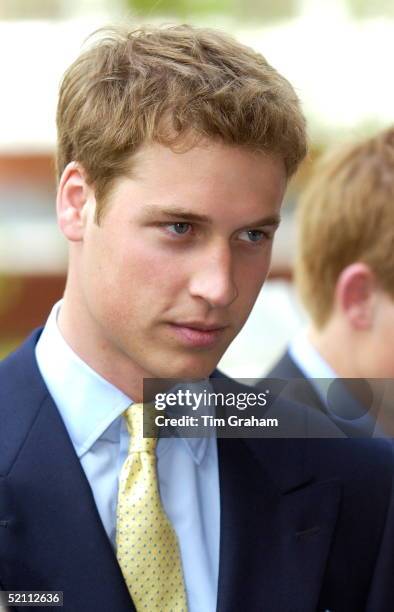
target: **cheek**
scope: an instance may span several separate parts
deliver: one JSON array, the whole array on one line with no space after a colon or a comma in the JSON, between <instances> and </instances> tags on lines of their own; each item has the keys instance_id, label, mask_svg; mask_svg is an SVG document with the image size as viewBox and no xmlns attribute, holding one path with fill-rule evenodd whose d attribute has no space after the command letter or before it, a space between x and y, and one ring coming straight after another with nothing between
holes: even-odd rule
<instances>
[{"instance_id":1,"label":"cheek","mask_svg":"<svg viewBox=\"0 0 394 612\"><path fill-rule=\"evenodd\" d=\"M105 270L104 274L109 295L105 298L107 302L115 302L114 306L117 311L133 313L137 319L147 318L164 309L171 307L188 284L188 275L185 257L176 259L153 245L149 245L145 241L129 240L108 253L110 259L103 263Z\"/></svg>"},{"instance_id":2,"label":"cheek","mask_svg":"<svg viewBox=\"0 0 394 612\"><path fill-rule=\"evenodd\" d=\"M239 309L242 316L247 316L253 307L263 285L268 272L269 266L269 262L263 262L258 265L252 264L245 269L239 270L237 276L237 281L238 298L234 304Z\"/></svg>"},{"instance_id":3,"label":"cheek","mask_svg":"<svg viewBox=\"0 0 394 612\"><path fill-rule=\"evenodd\" d=\"M270 263L270 255L267 251L261 258L255 258L248 261L242 261L237 271L238 284L240 288L250 299L256 298L268 274Z\"/></svg>"},{"instance_id":4,"label":"cheek","mask_svg":"<svg viewBox=\"0 0 394 612\"><path fill-rule=\"evenodd\" d=\"M373 331L372 341L368 349L364 354L364 358L366 362L366 367L367 375L373 378L394 378L394 319L391 325L388 325L388 321L385 321L378 330Z\"/></svg>"},{"instance_id":5,"label":"cheek","mask_svg":"<svg viewBox=\"0 0 394 612\"><path fill-rule=\"evenodd\" d=\"M385 354L383 360L382 367L385 371L384 375L386 378L390 378L394 379L394 320L391 327L391 328L387 330L387 334L382 338L382 344L386 347Z\"/></svg>"},{"instance_id":6,"label":"cheek","mask_svg":"<svg viewBox=\"0 0 394 612\"><path fill-rule=\"evenodd\" d=\"M140 248L136 248L125 257L122 262L122 275L127 278L130 286L139 294L150 295L152 300L148 306L154 307L155 301L160 301L167 300L172 296L174 297L186 288L188 284L188 271L185 258L175 258L159 249L148 249L143 246Z\"/></svg>"}]
</instances>

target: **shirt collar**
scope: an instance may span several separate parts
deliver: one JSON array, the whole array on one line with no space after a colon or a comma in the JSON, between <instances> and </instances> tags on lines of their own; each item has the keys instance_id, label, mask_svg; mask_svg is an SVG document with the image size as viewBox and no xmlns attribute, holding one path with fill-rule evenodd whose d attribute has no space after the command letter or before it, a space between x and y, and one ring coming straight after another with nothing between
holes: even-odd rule
<instances>
[{"instance_id":1,"label":"shirt collar","mask_svg":"<svg viewBox=\"0 0 394 612\"><path fill-rule=\"evenodd\" d=\"M305 328L295 336L290 343L288 351L290 356L312 385L319 395L322 401L326 404L327 391L333 379L337 379L337 374L323 358L310 342Z\"/></svg>"},{"instance_id":2,"label":"shirt collar","mask_svg":"<svg viewBox=\"0 0 394 612\"><path fill-rule=\"evenodd\" d=\"M289 353L293 360L308 378L328 378L332 379L338 377L335 372L323 358L310 342L306 330L303 330L295 336L290 343L289 348Z\"/></svg>"},{"instance_id":3,"label":"shirt collar","mask_svg":"<svg viewBox=\"0 0 394 612\"><path fill-rule=\"evenodd\" d=\"M197 465L199 465L203 460L208 448L210 435L206 435L202 437L191 437L185 438L179 437L186 445L188 451ZM213 391L213 388L208 378L203 380L185 383L179 383L172 387L170 391L175 392L179 389L188 390L195 393L209 393ZM199 407L199 415L203 414L215 416L215 408L209 404ZM182 407L175 406L171 407L167 406L166 413L170 416L176 416L178 417L182 415ZM163 438L162 443L172 440L175 438Z\"/></svg>"},{"instance_id":4,"label":"shirt collar","mask_svg":"<svg viewBox=\"0 0 394 612\"><path fill-rule=\"evenodd\" d=\"M54 305L36 347L36 357L39 369L49 391L58 409L79 458L89 451L95 442L99 439L111 442L119 442L122 423L121 415L132 403L131 399L97 373L72 350L63 337L57 325L57 318L62 304L62 300ZM181 438L196 464L200 464L206 453L208 445L208 438ZM158 441L158 455L165 451L175 439L168 438Z\"/></svg>"},{"instance_id":5,"label":"shirt collar","mask_svg":"<svg viewBox=\"0 0 394 612\"><path fill-rule=\"evenodd\" d=\"M53 308L36 347L36 356L39 368L50 393L60 413L75 449L80 459L100 437L113 441L119 441L120 429L120 416L131 403L131 399L98 374L75 353L63 338L57 324L57 319L61 306L61 300Z\"/></svg>"}]
</instances>

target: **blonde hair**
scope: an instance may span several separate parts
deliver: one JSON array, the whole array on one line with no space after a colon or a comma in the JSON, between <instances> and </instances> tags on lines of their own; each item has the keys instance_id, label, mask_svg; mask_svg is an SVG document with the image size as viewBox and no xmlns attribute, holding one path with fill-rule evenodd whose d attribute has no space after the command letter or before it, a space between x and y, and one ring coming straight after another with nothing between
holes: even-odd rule
<instances>
[{"instance_id":1,"label":"blonde hair","mask_svg":"<svg viewBox=\"0 0 394 612\"><path fill-rule=\"evenodd\" d=\"M394 297L394 127L362 142L332 152L317 165L314 177L300 199L298 218L299 242L295 268L296 283L304 303L315 324L320 328L326 323L332 311L336 283L342 270L352 263L363 262L370 267L382 289Z\"/></svg>"},{"instance_id":2,"label":"blonde hair","mask_svg":"<svg viewBox=\"0 0 394 612\"><path fill-rule=\"evenodd\" d=\"M306 153L305 122L297 96L289 82L275 71L261 55L219 32L183 25L161 27L145 26L132 30L125 28L107 28L99 31L91 44L66 71L61 85L57 114L58 141L57 156L58 177L70 161L77 161L83 166L89 182L94 185L97 200L103 202L114 178L131 172L131 157L145 142L157 142L174 148L187 143L191 146L200 138L217 139L227 144L243 146L255 151L272 153L282 158L288 175L293 174Z\"/></svg>"}]
</instances>

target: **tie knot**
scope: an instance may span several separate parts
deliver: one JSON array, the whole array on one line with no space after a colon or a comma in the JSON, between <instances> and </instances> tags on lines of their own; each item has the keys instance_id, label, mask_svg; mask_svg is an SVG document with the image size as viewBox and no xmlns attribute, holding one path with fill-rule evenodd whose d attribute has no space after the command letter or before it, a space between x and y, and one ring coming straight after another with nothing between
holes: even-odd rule
<instances>
[{"instance_id":1,"label":"tie knot","mask_svg":"<svg viewBox=\"0 0 394 612\"><path fill-rule=\"evenodd\" d=\"M127 427L131 437L129 452L143 452L154 453L157 443L157 427L154 422L155 416L155 410L153 404L132 404L124 413L126 420Z\"/></svg>"}]
</instances>

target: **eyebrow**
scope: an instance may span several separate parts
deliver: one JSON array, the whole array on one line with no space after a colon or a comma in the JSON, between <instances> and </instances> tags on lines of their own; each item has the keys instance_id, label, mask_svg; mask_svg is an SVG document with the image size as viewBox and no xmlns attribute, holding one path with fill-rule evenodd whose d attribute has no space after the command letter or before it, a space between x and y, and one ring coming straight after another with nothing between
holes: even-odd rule
<instances>
[{"instance_id":1,"label":"eyebrow","mask_svg":"<svg viewBox=\"0 0 394 612\"><path fill-rule=\"evenodd\" d=\"M177 219L185 221L191 221L209 224L212 224L212 219L208 216L194 213L184 208L175 207L173 208L158 208L155 206L146 205L143 209L143 214L148 217L157 218L157 216L161 216L166 217L171 220ZM275 214L261 218L245 225L242 227L254 227L271 225L269 226L279 226L281 220L280 215Z\"/></svg>"}]
</instances>

